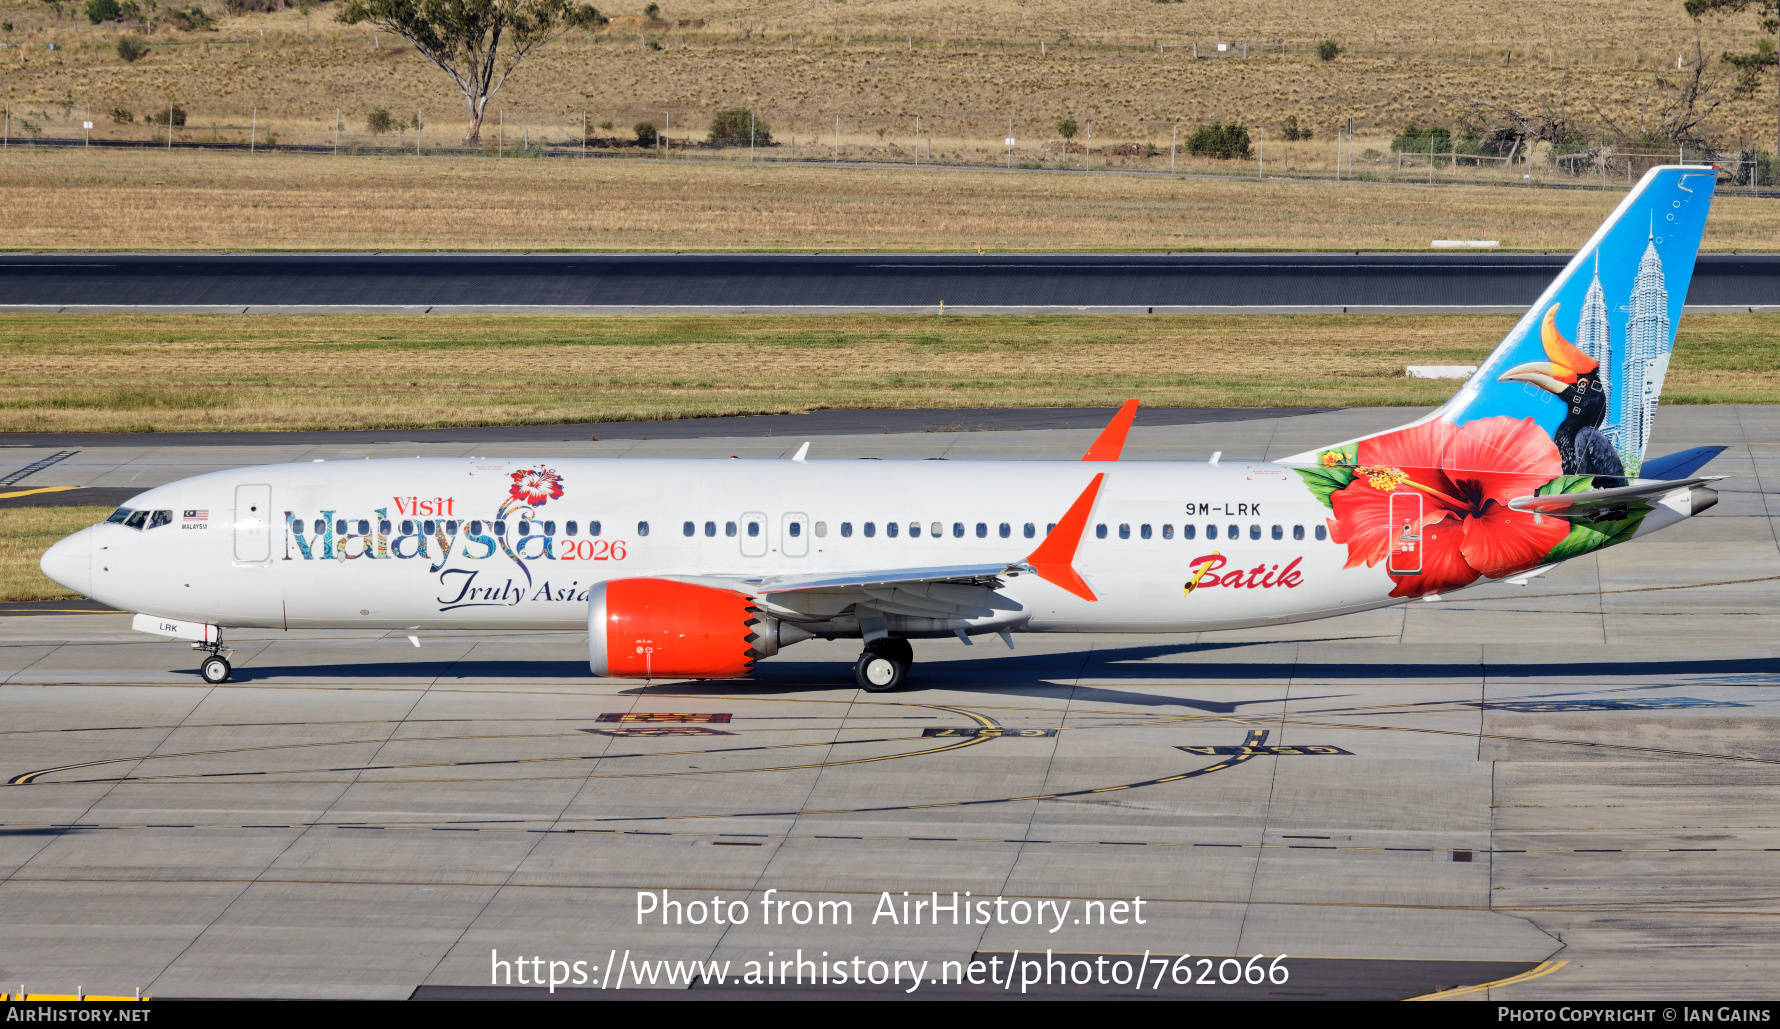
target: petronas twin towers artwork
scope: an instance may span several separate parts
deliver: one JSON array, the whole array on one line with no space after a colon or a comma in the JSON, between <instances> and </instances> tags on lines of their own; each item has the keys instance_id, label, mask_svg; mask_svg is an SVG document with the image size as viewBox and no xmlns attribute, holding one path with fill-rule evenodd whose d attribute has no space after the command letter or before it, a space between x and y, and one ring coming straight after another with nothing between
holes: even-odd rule
<instances>
[{"instance_id":1,"label":"petronas twin towers artwork","mask_svg":"<svg viewBox=\"0 0 1780 1029\"><path fill-rule=\"evenodd\" d=\"M1638 476L1671 353L1672 339L1668 292L1652 226L1627 303L1619 309L1629 316L1616 347L1604 289L1600 280L1598 250L1594 277L1586 294L1577 332L1576 347L1599 364L1599 390L1606 395L1606 417L1599 429L1619 454L1627 477Z\"/></svg>"}]
</instances>

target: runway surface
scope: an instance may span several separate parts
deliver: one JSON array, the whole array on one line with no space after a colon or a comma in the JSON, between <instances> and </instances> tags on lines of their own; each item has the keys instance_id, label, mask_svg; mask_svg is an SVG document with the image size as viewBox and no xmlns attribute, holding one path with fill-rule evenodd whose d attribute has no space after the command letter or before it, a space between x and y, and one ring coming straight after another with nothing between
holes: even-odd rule
<instances>
[{"instance_id":1,"label":"runway surface","mask_svg":"<svg viewBox=\"0 0 1780 1029\"><path fill-rule=\"evenodd\" d=\"M0 310L404 310L438 313L501 310L624 311L938 311L1022 311L1075 310L1145 312L1195 311L1519 310L1531 304L1569 258L1568 254L1439 253L1397 254L997 254L993 255L809 254L16 254L0 255ZM1686 302L1692 310L1780 306L1780 255L1702 255Z\"/></svg>"},{"instance_id":2,"label":"runway surface","mask_svg":"<svg viewBox=\"0 0 1780 1029\"><path fill-rule=\"evenodd\" d=\"M1708 472L1731 474L1713 511L1651 538L1567 564L1521 588L1502 586L1304 625L1183 636L1018 636L1011 654L997 642L918 641L910 687L894 695L863 695L850 682L854 643L809 641L763 663L756 681L654 684L589 678L580 633L400 633L337 631L236 633L236 681L205 687L185 646L130 633L126 614L0 615L0 970L31 989L188 996L470 998L523 988L489 981L494 957L584 961L598 971L573 997L627 998L646 962L791 960L794 956L968 964L1052 952L1070 962L1192 956L1193 986L1167 982L1147 995L1178 997L1406 997L1440 989L1471 999L1774 997L1777 830L1780 548L1765 486L1779 473L1780 408L1686 407L1661 411L1653 452L1728 443ZM25 481L140 486L246 461L457 453L784 458L800 439L754 435L700 439L80 449ZM1410 419L1419 411L1377 409L1137 428L1128 460L1278 456ZM1074 458L1096 434L1091 427L1013 432L878 432L818 439L810 457ZM885 892L1071 904L1062 925L871 922ZM637 923L639 890L681 901L744 900L752 916L739 925ZM762 924L768 889L774 902L852 905L852 925ZM659 996L832 995L852 988L686 985L655 981ZM1285 953L1286 983L1221 985L1216 968ZM1143 897L1145 924L1078 924L1086 903ZM910 999L983 995L983 987L923 984ZM1108 996L1112 986L1071 984L1028 997ZM19 448L19 465L56 451Z\"/></svg>"}]
</instances>

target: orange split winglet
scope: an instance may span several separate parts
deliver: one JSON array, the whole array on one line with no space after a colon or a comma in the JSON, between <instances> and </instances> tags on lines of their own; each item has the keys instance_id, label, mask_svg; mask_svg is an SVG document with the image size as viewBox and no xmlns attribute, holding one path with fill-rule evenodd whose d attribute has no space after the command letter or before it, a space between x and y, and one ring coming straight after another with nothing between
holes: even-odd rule
<instances>
[{"instance_id":1,"label":"orange split winglet","mask_svg":"<svg viewBox=\"0 0 1780 1029\"><path fill-rule=\"evenodd\" d=\"M1130 399L1125 402L1083 457L1083 462L1118 461L1132 425L1140 402L1136 399Z\"/></svg>"},{"instance_id":2,"label":"orange split winglet","mask_svg":"<svg viewBox=\"0 0 1780 1029\"><path fill-rule=\"evenodd\" d=\"M1073 567L1073 560L1105 474L1099 472L1055 527L1025 561L1040 577L1085 600L1097 602L1097 597Z\"/></svg>"}]
</instances>

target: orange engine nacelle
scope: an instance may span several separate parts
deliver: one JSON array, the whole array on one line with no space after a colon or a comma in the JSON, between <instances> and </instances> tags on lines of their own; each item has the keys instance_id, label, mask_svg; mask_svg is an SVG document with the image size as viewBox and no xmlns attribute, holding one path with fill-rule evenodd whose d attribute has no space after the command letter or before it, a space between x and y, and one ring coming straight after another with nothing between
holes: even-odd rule
<instances>
[{"instance_id":1,"label":"orange engine nacelle","mask_svg":"<svg viewBox=\"0 0 1780 1029\"><path fill-rule=\"evenodd\" d=\"M734 591L658 578L632 578L607 581L594 587L589 597L589 635L590 667L595 675L634 678L731 678L750 675L755 660L778 652L775 620L761 613L748 596Z\"/></svg>"}]
</instances>

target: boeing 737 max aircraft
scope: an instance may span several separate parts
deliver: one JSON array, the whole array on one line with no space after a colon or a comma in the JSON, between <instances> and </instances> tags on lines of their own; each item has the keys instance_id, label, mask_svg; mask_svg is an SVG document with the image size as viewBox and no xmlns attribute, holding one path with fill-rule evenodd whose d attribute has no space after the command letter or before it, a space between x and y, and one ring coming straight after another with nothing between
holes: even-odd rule
<instances>
[{"instance_id":1,"label":"boeing 737 max aircraft","mask_svg":"<svg viewBox=\"0 0 1780 1029\"><path fill-rule=\"evenodd\" d=\"M1711 507L1717 496L1695 472L1722 447L1645 461L1645 447L1716 181L1712 168L1677 166L1651 170L1451 401L1416 423L1272 462L1118 463L1136 403L1128 403L1082 462L926 462L790 460L422 459L267 465L199 476L152 489L44 554L43 572L72 590L137 615L135 629L194 641L206 681L229 679L228 628L588 629L593 674L653 679L743 677L759 660L810 637L863 639L855 677L867 691L895 690L913 659L908 639L1027 632L1174 633L1297 622L1385 606L1493 580L1512 580L1664 528Z\"/></svg>"}]
</instances>

